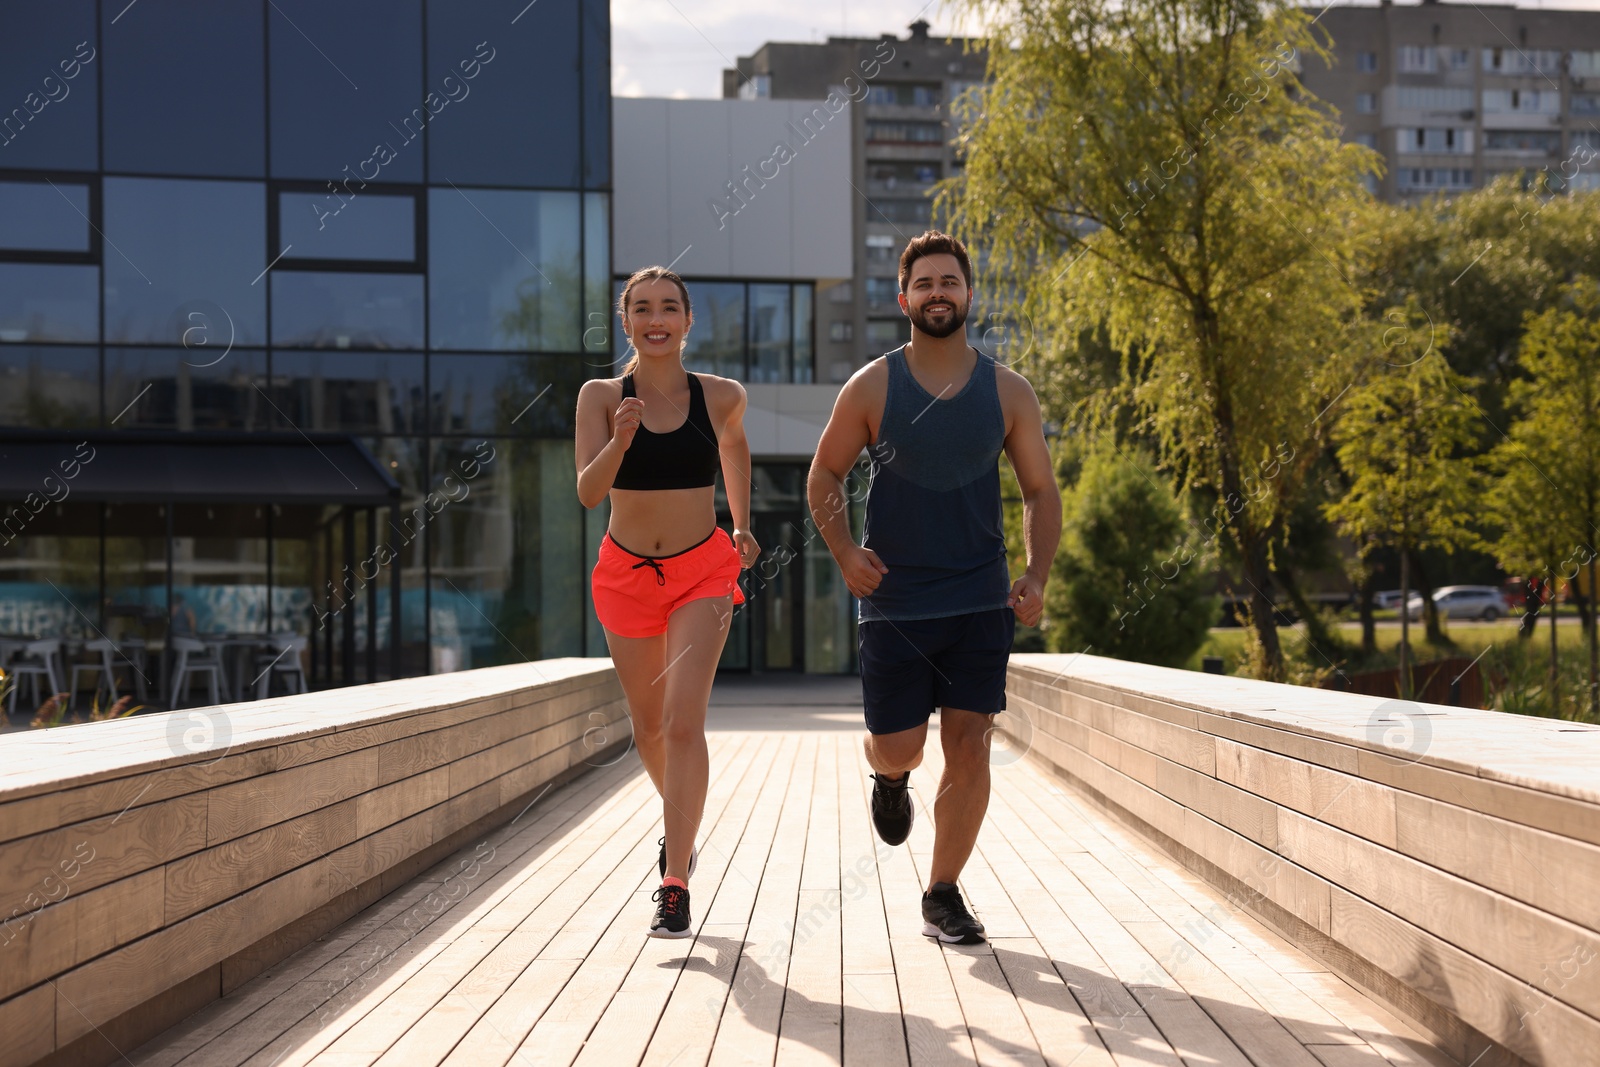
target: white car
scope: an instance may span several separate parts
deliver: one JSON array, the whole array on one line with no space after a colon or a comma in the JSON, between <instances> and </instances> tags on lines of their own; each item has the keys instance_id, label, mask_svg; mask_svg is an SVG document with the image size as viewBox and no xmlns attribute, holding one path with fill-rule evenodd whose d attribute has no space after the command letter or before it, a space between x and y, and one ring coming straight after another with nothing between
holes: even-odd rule
<instances>
[{"instance_id":1,"label":"white car","mask_svg":"<svg viewBox=\"0 0 1600 1067\"><path fill-rule=\"evenodd\" d=\"M1491 586L1446 586L1435 590L1433 600L1441 617L1452 619L1477 619L1492 621L1510 614L1510 605L1499 588ZM1420 596L1413 595L1408 602L1408 614L1413 621L1422 617L1423 602Z\"/></svg>"}]
</instances>

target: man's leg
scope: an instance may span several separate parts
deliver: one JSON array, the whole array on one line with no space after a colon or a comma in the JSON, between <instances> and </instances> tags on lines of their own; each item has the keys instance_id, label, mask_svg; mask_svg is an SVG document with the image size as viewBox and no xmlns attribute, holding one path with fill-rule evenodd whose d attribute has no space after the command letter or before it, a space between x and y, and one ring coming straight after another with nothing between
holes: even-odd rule
<instances>
[{"instance_id":1,"label":"man's leg","mask_svg":"<svg viewBox=\"0 0 1600 1067\"><path fill-rule=\"evenodd\" d=\"M945 765L934 807L935 841L928 883L956 883L972 851L988 805L990 789L989 742L995 716L957 709L943 708L940 715L940 733Z\"/></svg>"},{"instance_id":2,"label":"man's leg","mask_svg":"<svg viewBox=\"0 0 1600 1067\"><path fill-rule=\"evenodd\" d=\"M923 752L928 728L925 722L918 726L892 733L876 734L869 733L864 740L866 758L873 770L880 775L899 777L920 765L923 759Z\"/></svg>"}]
</instances>

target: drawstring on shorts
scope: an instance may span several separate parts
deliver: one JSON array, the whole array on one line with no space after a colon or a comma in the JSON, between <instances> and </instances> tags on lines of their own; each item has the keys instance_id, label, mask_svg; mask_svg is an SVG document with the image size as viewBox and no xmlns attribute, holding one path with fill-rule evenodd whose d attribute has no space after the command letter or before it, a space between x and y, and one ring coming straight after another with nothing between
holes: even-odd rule
<instances>
[{"instance_id":1,"label":"drawstring on shorts","mask_svg":"<svg viewBox=\"0 0 1600 1067\"><path fill-rule=\"evenodd\" d=\"M658 586L665 586L664 570L657 560L649 558L645 558L640 562L635 564L629 569L638 569L645 566L651 567L655 570Z\"/></svg>"}]
</instances>

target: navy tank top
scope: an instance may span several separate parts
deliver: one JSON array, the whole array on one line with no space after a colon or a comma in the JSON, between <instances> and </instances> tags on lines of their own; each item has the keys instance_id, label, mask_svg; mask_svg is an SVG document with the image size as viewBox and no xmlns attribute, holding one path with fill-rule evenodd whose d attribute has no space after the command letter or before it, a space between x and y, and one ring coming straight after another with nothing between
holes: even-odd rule
<instances>
[{"instance_id":1,"label":"navy tank top","mask_svg":"<svg viewBox=\"0 0 1600 1067\"><path fill-rule=\"evenodd\" d=\"M712 486L720 463L717 438L697 375L688 372L690 401L687 419L673 431L658 434L648 430L641 421L631 445L625 452L612 487L627 490L658 490ZM622 398L636 396L634 377L630 373L623 378Z\"/></svg>"},{"instance_id":2,"label":"navy tank top","mask_svg":"<svg viewBox=\"0 0 1600 1067\"><path fill-rule=\"evenodd\" d=\"M1004 445L1005 425L997 389L994 359L980 352L967 384L952 396L934 398L912 377L902 348L887 353L888 387L877 441L872 447L873 473L866 504L864 546L874 551L888 568L875 592L860 601L859 620L907 620L952 616L1007 607L1010 585L1003 527L998 459Z\"/></svg>"}]
</instances>

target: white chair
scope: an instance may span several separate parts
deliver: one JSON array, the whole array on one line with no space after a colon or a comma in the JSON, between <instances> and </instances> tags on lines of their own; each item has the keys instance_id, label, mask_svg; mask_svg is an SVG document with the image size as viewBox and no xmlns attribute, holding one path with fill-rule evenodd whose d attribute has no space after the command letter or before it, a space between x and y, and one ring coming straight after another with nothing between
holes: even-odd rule
<instances>
[{"instance_id":1,"label":"white chair","mask_svg":"<svg viewBox=\"0 0 1600 1067\"><path fill-rule=\"evenodd\" d=\"M174 676L170 706L177 709L180 696L187 697L187 688L192 682L192 675L203 674L207 675L211 705L220 704L220 692L227 692L227 682L223 664L218 652L199 640L191 637L175 636L171 638L171 646L177 657L174 667Z\"/></svg>"},{"instance_id":2,"label":"white chair","mask_svg":"<svg viewBox=\"0 0 1600 1067\"><path fill-rule=\"evenodd\" d=\"M18 694L21 689L23 679L27 679L34 707L41 704L52 695L63 692L56 664L61 654L61 639L42 639L25 643L7 670L14 681L8 699L8 711L14 713ZM41 696L39 689L41 679L47 681L50 690Z\"/></svg>"},{"instance_id":3,"label":"white chair","mask_svg":"<svg viewBox=\"0 0 1600 1067\"><path fill-rule=\"evenodd\" d=\"M99 655L99 662L77 663L71 666L69 709L75 706L80 686L80 676L85 672L98 674L94 695L97 699L103 686L109 693L109 704L115 704L117 697L114 657L118 652L114 643L108 638L103 637L84 644L84 651Z\"/></svg>"},{"instance_id":4,"label":"white chair","mask_svg":"<svg viewBox=\"0 0 1600 1067\"><path fill-rule=\"evenodd\" d=\"M273 651L260 653L256 656L256 666L259 673L255 683L255 699L263 699L270 693L272 676L283 676L286 691L290 693L306 693L307 687L301 656L308 643L307 637L290 633L271 634L263 644Z\"/></svg>"}]
</instances>

